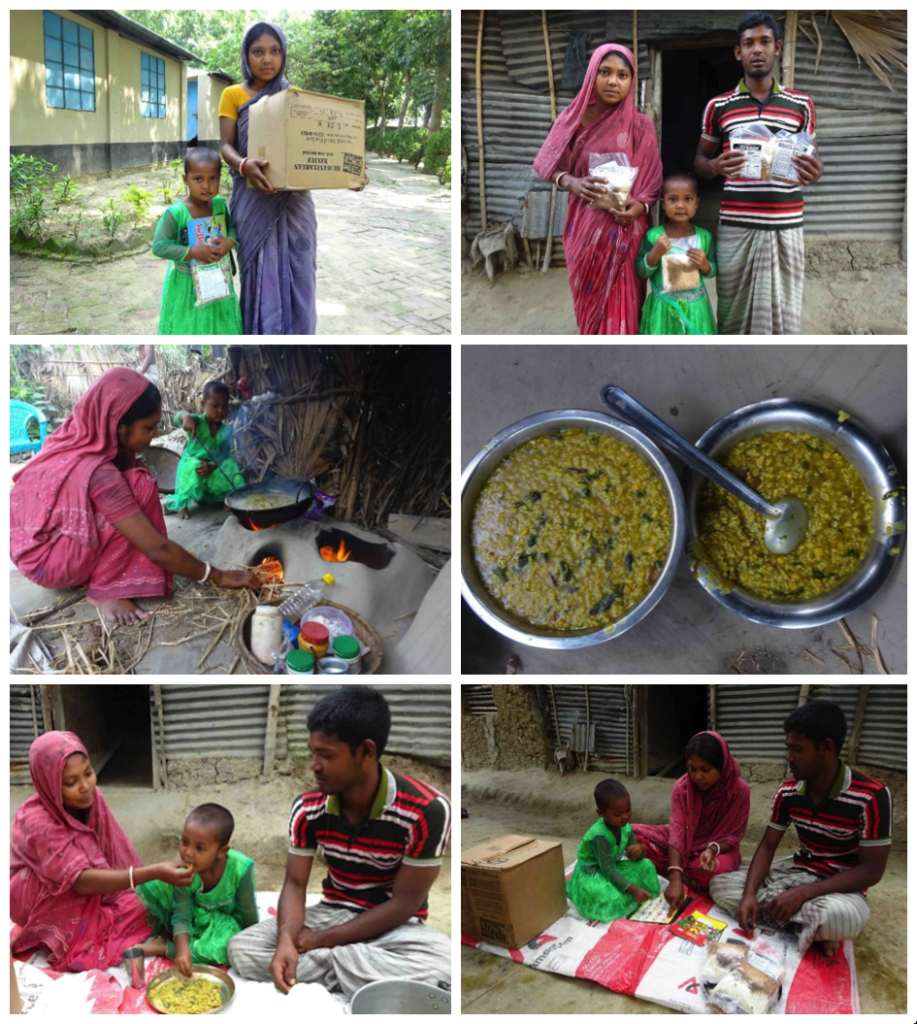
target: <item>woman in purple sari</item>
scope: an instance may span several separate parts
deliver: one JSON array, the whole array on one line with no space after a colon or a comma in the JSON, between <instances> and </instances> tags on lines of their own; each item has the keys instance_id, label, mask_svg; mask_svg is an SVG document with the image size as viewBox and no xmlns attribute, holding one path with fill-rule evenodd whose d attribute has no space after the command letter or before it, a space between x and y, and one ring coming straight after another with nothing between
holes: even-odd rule
<instances>
[{"instance_id":1,"label":"woman in purple sari","mask_svg":"<svg viewBox=\"0 0 917 1024\"><path fill-rule=\"evenodd\" d=\"M316 333L316 216L310 191L279 192L272 188L263 170L269 162L247 158L250 110L256 103L291 86L283 76L288 56L284 32L273 23L261 21L247 30L241 48L241 64L244 83L224 89L220 104L221 155L230 167L233 180L230 208L238 232L243 330L248 335L311 335Z\"/></svg>"}]
</instances>

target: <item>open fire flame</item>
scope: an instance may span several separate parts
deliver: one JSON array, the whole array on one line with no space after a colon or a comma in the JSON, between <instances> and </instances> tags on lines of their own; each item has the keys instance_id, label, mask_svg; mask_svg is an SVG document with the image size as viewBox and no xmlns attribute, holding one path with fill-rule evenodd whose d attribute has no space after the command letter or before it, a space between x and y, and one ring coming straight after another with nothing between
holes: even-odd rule
<instances>
[{"instance_id":1,"label":"open fire flame","mask_svg":"<svg viewBox=\"0 0 917 1024\"><path fill-rule=\"evenodd\" d=\"M324 546L320 548L320 554L323 559L330 562L345 562L349 560L351 553L346 547L343 539L341 539L338 549L335 551L331 545Z\"/></svg>"},{"instance_id":2,"label":"open fire flame","mask_svg":"<svg viewBox=\"0 0 917 1024\"><path fill-rule=\"evenodd\" d=\"M268 603L279 601L282 596L284 577L282 565L275 557L266 557L255 570L262 583L261 599Z\"/></svg>"},{"instance_id":3,"label":"open fire flame","mask_svg":"<svg viewBox=\"0 0 917 1024\"><path fill-rule=\"evenodd\" d=\"M264 530L272 528L270 527L264 527L256 525L250 518L247 521L247 525L248 529L258 532Z\"/></svg>"}]
</instances>

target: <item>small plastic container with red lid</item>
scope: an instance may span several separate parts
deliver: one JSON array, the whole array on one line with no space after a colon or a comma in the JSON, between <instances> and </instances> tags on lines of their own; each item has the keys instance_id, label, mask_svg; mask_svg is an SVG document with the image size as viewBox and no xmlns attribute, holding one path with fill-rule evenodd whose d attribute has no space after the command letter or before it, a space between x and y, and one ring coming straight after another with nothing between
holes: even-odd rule
<instances>
[{"instance_id":1,"label":"small plastic container with red lid","mask_svg":"<svg viewBox=\"0 0 917 1024\"><path fill-rule=\"evenodd\" d=\"M300 649L312 653L316 660L324 657L328 650L330 639L328 627L316 622L308 621L302 625L299 640Z\"/></svg>"}]
</instances>

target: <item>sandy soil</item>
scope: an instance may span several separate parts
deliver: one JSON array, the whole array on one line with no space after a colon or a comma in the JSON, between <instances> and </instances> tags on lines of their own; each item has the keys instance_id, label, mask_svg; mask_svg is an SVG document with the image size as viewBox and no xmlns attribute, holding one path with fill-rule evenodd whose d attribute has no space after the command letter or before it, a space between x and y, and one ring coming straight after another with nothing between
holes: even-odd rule
<instances>
[{"instance_id":1,"label":"sandy soil","mask_svg":"<svg viewBox=\"0 0 917 1024\"><path fill-rule=\"evenodd\" d=\"M463 261L461 287L462 335L491 334L552 335L577 334L565 268L554 268L546 274L519 271L500 274L492 284L481 269L469 271L467 261ZM865 270L836 270L828 277L807 277L804 290L802 334L901 334L907 332L907 293L906 264L880 272ZM708 294L716 310L716 288L714 279L708 283Z\"/></svg>"},{"instance_id":2,"label":"sandy soil","mask_svg":"<svg viewBox=\"0 0 917 1024\"><path fill-rule=\"evenodd\" d=\"M462 1007L463 1014L524 1013L618 1013L622 1014L669 1013L668 1009L609 991L589 981L548 974L463 946L461 951ZM906 847L904 841L894 844L886 872L880 884L870 892L871 919L863 935L855 942L856 964L862 1014L905 1013L907 1006L907 906ZM501 835L520 834L562 841L565 865L575 860L578 845L591 820L588 813L578 813L575 800L565 818L550 808L553 801L540 800L536 790L545 775L533 772L533 804L501 803L463 793L462 804L471 816L462 821L462 849ZM773 783L757 783L752 786L752 820L765 800L765 791L773 792ZM754 835L742 842L743 863L750 863L761 829L752 829ZM572 794L582 788L584 778L594 785L595 773L577 778L565 777ZM636 806L644 806L640 783L627 782ZM482 792L481 780L495 773L475 773L474 793ZM658 812L659 800L650 785L651 805ZM552 775L552 792L566 780ZM783 856L795 847L786 839ZM662 780L650 780L645 784L656 784Z\"/></svg>"}]
</instances>

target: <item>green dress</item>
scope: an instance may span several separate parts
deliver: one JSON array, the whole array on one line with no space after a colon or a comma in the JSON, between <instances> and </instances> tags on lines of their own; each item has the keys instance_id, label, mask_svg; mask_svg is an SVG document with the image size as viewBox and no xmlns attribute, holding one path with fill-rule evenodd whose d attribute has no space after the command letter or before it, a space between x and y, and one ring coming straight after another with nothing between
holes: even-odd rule
<instances>
[{"instance_id":1,"label":"green dress","mask_svg":"<svg viewBox=\"0 0 917 1024\"><path fill-rule=\"evenodd\" d=\"M714 335L718 333L715 318L703 279L715 276L717 271L715 244L709 232L701 227L693 227L699 243L695 247L703 250L711 267L710 274L702 275L699 288L676 292L666 293L662 291L662 276L661 261L653 268L646 263L646 257L665 230L664 224L649 230L644 237L638 252L636 270L639 277L650 281L651 292L646 299L641 320L639 334L644 335Z\"/></svg>"},{"instance_id":2,"label":"green dress","mask_svg":"<svg viewBox=\"0 0 917 1024\"><path fill-rule=\"evenodd\" d=\"M230 296L200 307L195 307L195 296L190 267L184 260L191 246L180 241L180 232L193 219L184 202L180 201L167 208L157 225L152 246L153 255L172 261L163 284L158 335L243 335L241 308L230 275ZM218 194L212 199L213 219L222 228L224 235L238 242L235 226L225 199Z\"/></svg>"},{"instance_id":3,"label":"green dress","mask_svg":"<svg viewBox=\"0 0 917 1024\"><path fill-rule=\"evenodd\" d=\"M193 963L216 965L228 965L228 944L232 936L259 922L254 875L254 860L234 850L229 850L223 876L212 890L204 892L200 877L196 875L190 887L177 888L156 879L136 887L137 897L148 912L148 922L155 937L165 926L171 929L173 941L167 942L166 956L174 961L176 954L174 935L188 933Z\"/></svg>"},{"instance_id":4,"label":"green dress","mask_svg":"<svg viewBox=\"0 0 917 1024\"><path fill-rule=\"evenodd\" d=\"M619 843L601 817L583 837L578 850L576 868L566 884L567 896L581 915L588 920L607 922L624 917L636 908L637 904L631 895L623 891L630 884L643 889L656 897L660 890L655 865L646 857L632 862L624 857L625 848L636 841L630 824L622 828Z\"/></svg>"},{"instance_id":5,"label":"green dress","mask_svg":"<svg viewBox=\"0 0 917 1024\"><path fill-rule=\"evenodd\" d=\"M175 493L167 499L167 511L171 513L190 506L194 502L202 503L223 504L226 496L231 490L245 486L246 482L236 461L232 456L232 429L226 422L221 424L214 437L205 416L182 411L175 416L176 426L182 426L181 419L191 414L195 422L195 438L190 437L180 460L176 475ZM209 476L203 478L195 472L204 460L214 463L220 468L213 470Z\"/></svg>"}]
</instances>

